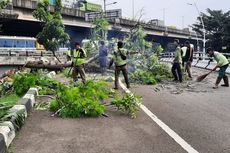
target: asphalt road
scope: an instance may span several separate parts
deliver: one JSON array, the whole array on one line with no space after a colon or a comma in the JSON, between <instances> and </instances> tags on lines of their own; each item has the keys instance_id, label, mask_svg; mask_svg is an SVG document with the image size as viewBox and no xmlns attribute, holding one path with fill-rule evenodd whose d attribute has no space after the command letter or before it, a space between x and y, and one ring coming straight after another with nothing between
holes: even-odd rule
<instances>
[{"instance_id":1,"label":"asphalt road","mask_svg":"<svg viewBox=\"0 0 230 153\"><path fill-rule=\"evenodd\" d=\"M154 153L170 153L174 152L183 153L185 152L180 146L146 116L143 112L139 112L137 119L130 119L129 117L115 113L113 109L107 112L110 117L92 118L67 119L63 119L56 117L51 117L49 111L34 111L27 120L26 123L21 130L11 146L10 150L14 153Z\"/></svg>"},{"instance_id":2,"label":"asphalt road","mask_svg":"<svg viewBox=\"0 0 230 153\"><path fill-rule=\"evenodd\" d=\"M139 112L136 119L131 119L125 115L121 115L112 108L109 108L107 113L110 117L92 118L64 119L56 117L51 117L49 111L33 111L11 146L10 150L14 153L181 153L186 152L179 144L162 129L145 113L142 111ZM166 82L155 86L132 86L131 91L143 97L143 104L154 114L174 131L183 139L197 151L203 153L230 153L230 88L220 88L214 91L211 87L217 74L212 74L210 78L200 83L196 83L193 81L189 81L182 84L178 84L170 82ZM194 75L199 75L205 71L195 69Z\"/></svg>"},{"instance_id":3,"label":"asphalt road","mask_svg":"<svg viewBox=\"0 0 230 153\"><path fill-rule=\"evenodd\" d=\"M143 97L144 105L150 110L166 124L179 135L189 144L195 149L199 152L206 153L208 152L213 153L230 153L230 88L221 87L217 90L212 89L212 85L215 83L216 72L207 79L201 83L196 83L193 81L186 82L181 85L173 85L168 83L164 83L156 87L146 86L138 86L131 90L136 93L137 93ZM203 70L194 69L197 75L205 72ZM176 93L175 90L181 90L181 92Z\"/></svg>"}]
</instances>

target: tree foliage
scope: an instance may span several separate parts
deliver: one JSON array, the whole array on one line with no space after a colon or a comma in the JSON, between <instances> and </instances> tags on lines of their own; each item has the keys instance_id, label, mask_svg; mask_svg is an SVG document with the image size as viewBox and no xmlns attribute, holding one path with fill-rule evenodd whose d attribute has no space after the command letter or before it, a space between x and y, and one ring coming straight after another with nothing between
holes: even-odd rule
<instances>
[{"instance_id":1,"label":"tree foliage","mask_svg":"<svg viewBox=\"0 0 230 153\"><path fill-rule=\"evenodd\" d=\"M56 99L51 102L50 106L50 110L54 112L55 112L60 109L60 115L63 117L70 117L72 118L86 116L91 116L95 117L104 115L105 108L102 104L102 101L109 98L108 95L110 91L109 85L105 82L101 81L95 82L91 81L87 81L85 84L81 84L77 87L71 87L69 88L63 85L59 84L57 91L57 95Z\"/></svg>"},{"instance_id":2,"label":"tree foliage","mask_svg":"<svg viewBox=\"0 0 230 153\"><path fill-rule=\"evenodd\" d=\"M118 111L121 111L119 112L124 113L130 115L131 118L136 118L136 113L139 111L140 107L139 107L141 103L141 97L131 94L127 93L122 97L115 97L115 98L111 103L111 105L115 105L113 106L117 107Z\"/></svg>"},{"instance_id":3,"label":"tree foliage","mask_svg":"<svg viewBox=\"0 0 230 153\"><path fill-rule=\"evenodd\" d=\"M7 0L1 0L0 3L0 10L5 8L9 3L11 1Z\"/></svg>"},{"instance_id":4,"label":"tree foliage","mask_svg":"<svg viewBox=\"0 0 230 153\"><path fill-rule=\"evenodd\" d=\"M207 46L211 46L212 47L216 50L221 51L223 46L230 48L230 11L226 12L224 12L221 10L215 10L207 9L207 13L204 13L200 14L202 15L205 27L207 40ZM203 36L203 33L202 28L203 30L201 19L200 17L197 18L198 22L199 23L193 24L193 30L194 30L199 33Z\"/></svg>"},{"instance_id":5,"label":"tree foliage","mask_svg":"<svg viewBox=\"0 0 230 153\"><path fill-rule=\"evenodd\" d=\"M49 5L49 4L48 0L45 0L38 2L38 6L36 10L34 11L33 12L33 16L37 19L42 22L43 28L43 30L42 31L38 33L37 38L39 43L43 45L46 50L48 50L52 51L55 56L55 51L57 51L59 47L59 45L64 44L69 40L69 36L64 30L65 28L62 21L61 11L62 9L61 0L57 0L55 5L54 8L54 13L50 13L48 9Z\"/></svg>"},{"instance_id":6,"label":"tree foliage","mask_svg":"<svg viewBox=\"0 0 230 153\"><path fill-rule=\"evenodd\" d=\"M170 77L171 75L169 68L166 65L159 63L158 58L159 60L160 55L163 51L163 49L159 43L157 46L153 46L152 42L146 41L146 35L142 26L142 25L138 24L132 28L130 34L125 39L125 47L132 52L133 51L137 51L141 54L134 55L130 55L129 59L129 68L132 73L131 73L130 77L130 81L134 83L149 84L155 84Z\"/></svg>"},{"instance_id":7,"label":"tree foliage","mask_svg":"<svg viewBox=\"0 0 230 153\"><path fill-rule=\"evenodd\" d=\"M97 18L99 19L95 19L93 23L94 27L92 31L92 36L94 40L105 40L103 41L107 40L108 27L109 25L108 21L104 18Z\"/></svg>"},{"instance_id":8,"label":"tree foliage","mask_svg":"<svg viewBox=\"0 0 230 153\"><path fill-rule=\"evenodd\" d=\"M96 18L93 22L93 27L91 31L91 34L90 41L86 43L84 47L87 52L87 56L89 53L89 56L95 55L98 51L99 47L98 46L98 42L102 40L105 41L107 41L107 37L109 24L107 20L104 18Z\"/></svg>"}]
</instances>

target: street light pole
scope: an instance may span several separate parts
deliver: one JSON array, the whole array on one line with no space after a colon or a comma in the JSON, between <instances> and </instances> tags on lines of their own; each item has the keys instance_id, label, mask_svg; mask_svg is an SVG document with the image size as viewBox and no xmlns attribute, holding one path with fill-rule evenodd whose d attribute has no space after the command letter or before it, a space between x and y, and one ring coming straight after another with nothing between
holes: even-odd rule
<instances>
[{"instance_id":1,"label":"street light pole","mask_svg":"<svg viewBox=\"0 0 230 153\"><path fill-rule=\"evenodd\" d=\"M165 24L165 8L163 8L163 20Z\"/></svg>"},{"instance_id":2,"label":"street light pole","mask_svg":"<svg viewBox=\"0 0 230 153\"><path fill-rule=\"evenodd\" d=\"M199 42L197 32L195 32L197 43L197 50L199 50Z\"/></svg>"},{"instance_id":3,"label":"street light pole","mask_svg":"<svg viewBox=\"0 0 230 153\"><path fill-rule=\"evenodd\" d=\"M106 12L106 6L116 4L118 2L114 2L106 4L106 0L104 0L104 12Z\"/></svg>"},{"instance_id":4,"label":"street light pole","mask_svg":"<svg viewBox=\"0 0 230 153\"><path fill-rule=\"evenodd\" d=\"M182 16L182 29L184 29L184 16Z\"/></svg>"},{"instance_id":5,"label":"street light pole","mask_svg":"<svg viewBox=\"0 0 230 153\"><path fill-rule=\"evenodd\" d=\"M200 46L199 45L199 41L198 36L196 31L194 31L195 33L196 38L197 42L197 51L199 51ZM193 28L191 27L193 26L189 25L190 28Z\"/></svg>"},{"instance_id":6,"label":"street light pole","mask_svg":"<svg viewBox=\"0 0 230 153\"><path fill-rule=\"evenodd\" d=\"M194 5L198 13L201 20L201 22L203 29L203 58L204 60L205 53L205 49L206 45L205 47L206 41L206 33L205 35L206 32L204 24L203 18L200 11L199 10L195 1L194 0L194 4L187 3L190 5Z\"/></svg>"},{"instance_id":7,"label":"street light pole","mask_svg":"<svg viewBox=\"0 0 230 153\"><path fill-rule=\"evenodd\" d=\"M134 16L134 11L135 13L134 8L134 0L132 0L132 13L133 21L135 17Z\"/></svg>"},{"instance_id":8,"label":"street light pole","mask_svg":"<svg viewBox=\"0 0 230 153\"><path fill-rule=\"evenodd\" d=\"M104 0L104 12L106 12L106 0Z\"/></svg>"}]
</instances>

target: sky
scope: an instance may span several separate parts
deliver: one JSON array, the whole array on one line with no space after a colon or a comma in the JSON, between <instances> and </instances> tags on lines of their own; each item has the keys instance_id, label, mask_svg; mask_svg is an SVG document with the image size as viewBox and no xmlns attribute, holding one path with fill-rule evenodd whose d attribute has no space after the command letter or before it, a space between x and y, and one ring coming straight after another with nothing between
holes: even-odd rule
<instances>
[{"instance_id":1,"label":"sky","mask_svg":"<svg viewBox=\"0 0 230 153\"><path fill-rule=\"evenodd\" d=\"M190 25L191 25L197 21L196 19L199 15L199 14L194 4L196 4L200 12L206 12L207 8L209 8L213 10L222 10L225 12L230 10L230 0L106 0L107 5L108 4L113 2L117 2L117 4L109 5L108 5L106 9L108 10L113 9L122 9L122 16L125 17L132 18L133 16L133 1L134 3L134 13L135 18L139 18L141 10L142 10L143 15L142 19L146 21L148 21L152 19L158 19L163 20L164 17L165 21L166 26L175 26L179 29L186 28ZM104 0L86 0L89 2L97 3L99 4L103 4ZM194 5L188 5L188 3L192 4Z\"/></svg>"}]
</instances>

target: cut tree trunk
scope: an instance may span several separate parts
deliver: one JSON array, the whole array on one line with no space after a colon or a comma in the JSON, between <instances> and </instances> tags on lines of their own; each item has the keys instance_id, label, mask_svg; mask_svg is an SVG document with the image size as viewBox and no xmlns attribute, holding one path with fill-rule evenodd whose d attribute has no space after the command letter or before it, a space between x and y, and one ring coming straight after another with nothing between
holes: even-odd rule
<instances>
[{"instance_id":1,"label":"cut tree trunk","mask_svg":"<svg viewBox=\"0 0 230 153\"><path fill-rule=\"evenodd\" d=\"M59 63L55 64L43 63L43 61L30 61L26 63L23 67L30 68L45 69L49 70L50 71L60 71L64 69L65 68L72 67L72 64L70 63ZM95 56L91 58L86 61L86 66L89 62L90 63L98 58L98 55L95 55Z\"/></svg>"},{"instance_id":2,"label":"cut tree trunk","mask_svg":"<svg viewBox=\"0 0 230 153\"><path fill-rule=\"evenodd\" d=\"M49 70L50 71L60 71L64 69L64 68L71 67L71 64L67 63L61 64L50 65L52 64L46 64L35 62L29 62L25 64L24 67L29 68L45 69Z\"/></svg>"}]
</instances>

